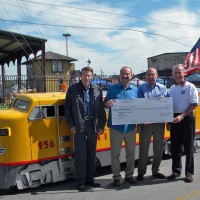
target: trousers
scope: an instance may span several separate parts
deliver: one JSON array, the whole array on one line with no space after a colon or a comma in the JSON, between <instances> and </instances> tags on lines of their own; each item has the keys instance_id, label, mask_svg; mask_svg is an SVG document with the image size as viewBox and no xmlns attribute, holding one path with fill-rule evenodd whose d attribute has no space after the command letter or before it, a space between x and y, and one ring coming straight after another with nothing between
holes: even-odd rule
<instances>
[{"instance_id":1,"label":"trousers","mask_svg":"<svg viewBox=\"0 0 200 200\"><path fill-rule=\"evenodd\" d=\"M159 168L162 158L163 152L164 136L164 132L165 124L163 123L155 123L153 124L146 124L148 125L142 124L141 127L141 131L139 134L139 157L138 170L138 174L144 175L146 173L148 161L148 156L149 148L151 140L151 136L153 136L153 157L152 170L152 174L155 174L158 170L159 172Z\"/></svg>"},{"instance_id":2,"label":"trousers","mask_svg":"<svg viewBox=\"0 0 200 200\"><path fill-rule=\"evenodd\" d=\"M120 161L120 155L123 139L125 143L126 158L126 162L125 177L127 178L132 177L133 173L134 173L135 157L135 151L136 135L135 130L132 131L128 133L122 133L114 129L110 128L110 135L111 155L111 167L113 175L113 179L120 179L121 177L120 170L121 172Z\"/></svg>"},{"instance_id":3,"label":"trousers","mask_svg":"<svg viewBox=\"0 0 200 200\"><path fill-rule=\"evenodd\" d=\"M94 124L93 119L91 120L86 121L86 131L84 132L74 134L74 138L75 158L75 169L76 185L83 185L87 183L85 182L92 182L94 181L95 171L96 151L97 137L97 133L95 133L94 128Z\"/></svg>"},{"instance_id":4,"label":"trousers","mask_svg":"<svg viewBox=\"0 0 200 200\"><path fill-rule=\"evenodd\" d=\"M193 175L194 173L194 155L193 157L194 149L195 127L195 119L193 114L186 116L181 122L174 124L172 122L171 127L170 133L171 139L171 146L172 166L172 171L181 175L182 165L181 159L183 147L185 152L186 157L185 170L185 175ZM175 116L179 115L180 114L175 114Z\"/></svg>"}]
</instances>

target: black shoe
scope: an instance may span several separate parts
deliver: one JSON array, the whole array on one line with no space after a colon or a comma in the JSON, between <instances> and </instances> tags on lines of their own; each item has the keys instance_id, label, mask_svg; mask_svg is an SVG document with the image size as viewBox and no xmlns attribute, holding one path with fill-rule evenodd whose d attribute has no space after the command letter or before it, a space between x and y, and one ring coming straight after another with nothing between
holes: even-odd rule
<instances>
[{"instance_id":1,"label":"black shoe","mask_svg":"<svg viewBox=\"0 0 200 200\"><path fill-rule=\"evenodd\" d=\"M129 177L125 178L125 181L129 183L130 184L137 184L137 181L132 177Z\"/></svg>"},{"instance_id":2,"label":"black shoe","mask_svg":"<svg viewBox=\"0 0 200 200\"><path fill-rule=\"evenodd\" d=\"M80 192L84 191L86 187L84 186L86 185L78 185L77 188Z\"/></svg>"},{"instance_id":3,"label":"black shoe","mask_svg":"<svg viewBox=\"0 0 200 200\"><path fill-rule=\"evenodd\" d=\"M163 174L159 172L157 172L152 175L152 176L159 179L166 179L166 176Z\"/></svg>"},{"instance_id":4,"label":"black shoe","mask_svg":"<svg viewBox=\"0 0 200 200\"><path fill-rule=\"evenodd\" d=\"M136 179L140 181L144 180L144 175L140 174L139 173Z\"/></svg>"},{"instance_id":5,"label":"black shoe","mask_svg":"<svg viewBox=\"0 0 200 200\"><path fill-rule=\"evenodd\" d=\"M169 180L174 180L179 177L180 177L180 174L174 173L174 172L169 176L166 178Z\"/></svg>"},{"instance_id":6,"label":"black shoe","mask_svg":"<svg viewBox=\"0 0 200 200\"><path fill-rule=\"evenodd\" d=\"M194 179L193 179L192 175L187 175L185 178L185 182L189 183L193 182Z\"/></svg>"},{"instance_id":7,"label":"black shoe","mask_svg":"<svg viewBox=\"0 0 200 200\"><path fill-rule=\"evenodd\" d=\"M116 187L119 187L121 184L120 179L116 179L113 181L113 185Z\"/></svg>"},{"instance_id":8,"label":"black shoe","mask_svg":"<svg viewBox=\"0 0 200 200\"><path fill-rule=\"evenodd\" d=\"M92 187L101 187L101 184L99 183L97 183L93 181L94 182L90 181L86 183L88 185Z\"/></svg>"}]
</instances>

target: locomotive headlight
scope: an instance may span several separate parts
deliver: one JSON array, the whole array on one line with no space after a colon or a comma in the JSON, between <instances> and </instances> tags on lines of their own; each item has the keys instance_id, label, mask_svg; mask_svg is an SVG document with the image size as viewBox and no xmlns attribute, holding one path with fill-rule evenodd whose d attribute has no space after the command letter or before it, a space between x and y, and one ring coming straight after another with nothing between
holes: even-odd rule
<instances>
[{"instance_id":1,"label":"locomotive headlight","mask_svg":"<svg viewBox=\"0 0 200 200\"><path fill-rule=\"evenodd\" d=\"M0 136L8 136L9 131L7 130L9 129L0 129Z\"/></svg>"}]
</instances>

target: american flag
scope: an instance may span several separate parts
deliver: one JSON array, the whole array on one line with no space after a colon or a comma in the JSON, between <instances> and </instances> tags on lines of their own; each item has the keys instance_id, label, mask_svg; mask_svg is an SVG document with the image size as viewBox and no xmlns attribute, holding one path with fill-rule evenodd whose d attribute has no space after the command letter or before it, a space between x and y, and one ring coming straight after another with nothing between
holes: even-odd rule
<instances>
[{"instance_id":1,"label":"american flag","mask_svg":"<svg viewBox=\"0 0 200 200\"><path fill-rule=\"evenodd\" d=\"M185 72L187 75L192 73L198 70L200 70L200 37L198 40L187 56L185 63Z\"/></svg>"}]
</instances>

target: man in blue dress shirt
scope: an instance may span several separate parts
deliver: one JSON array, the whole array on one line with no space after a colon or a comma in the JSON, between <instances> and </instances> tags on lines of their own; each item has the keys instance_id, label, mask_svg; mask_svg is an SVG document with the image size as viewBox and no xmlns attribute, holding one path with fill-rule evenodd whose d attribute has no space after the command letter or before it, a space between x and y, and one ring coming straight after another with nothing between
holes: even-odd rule
<instances>
[{"instance_id":1,"label":"man in blue dress shirt","mask_svg":"<svg viewBox=\"0 0 200 200\"><path fill-rule=\"evenodd\" d=\"M153 177L161 179L165 179L166 178L163 174L159 172L159 168L161 161L163 152L164 132L165 127L165 123L146 123L148 124L144 124L138 125L139 135L139 143L140 141L139 150L139 156L138 173L137 180L143 180L146 173L147 166L148 162L148 157L149 147L151 139L152 134L153 136L153 152L152 175ZM147 83L142 84L138 89L138 97L141 98L159 98L163 97L168 96L168 94L166 86L156 82L158 75L158 74L155 68L150 68L146 71L146 75ZM153 113L152 116L153 118Z\"/></svg>"},{"instance_id":2,"label":"man in blue dress shirt","mask_svg":"<svg viewBox=\"0 0 200 200\"><path fill-rule=\"evenodd\" d=\"M125 181L129 183L130 184L135 184L136 180L133 178L135 158L135 146L136 134L135 130L136 126L135 124L113 125L112 126L112 121L111 117L112 113L110 108L114 105L114 100L117 99L134 99L138 97L138 92L137 88L129 83L132 78L132 68L126 66L120 69L120 83L110 86L107 93L105 100L105 107L109 109L108 126L110 129L110 133L111 155L111 167L112 169L114 182L113 183L114 186L119 186L121 185L120 178L121 180L120 169L120 156L121 146L124 139L125 144L126 156L126 164L127 164L125 172Z\"/></svg>"}]
</instances>

